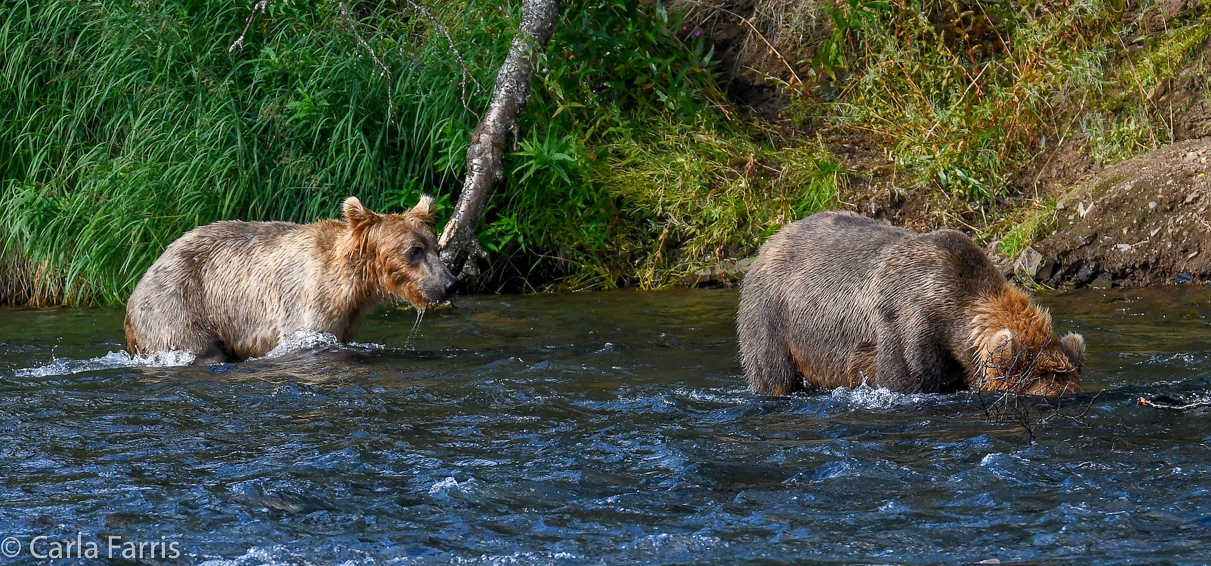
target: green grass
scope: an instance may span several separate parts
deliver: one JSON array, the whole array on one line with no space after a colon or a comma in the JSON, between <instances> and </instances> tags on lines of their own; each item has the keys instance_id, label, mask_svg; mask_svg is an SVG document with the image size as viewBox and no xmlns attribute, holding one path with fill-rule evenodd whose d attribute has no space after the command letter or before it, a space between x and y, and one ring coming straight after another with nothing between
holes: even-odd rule
<instances>
[{"instance_id":1,"label":"green grass","mask_svg":"<svg viewBox=\"0 0 1211 566\"><path fill-rule=\"evenodd\" d=\"M781 22L785 52L807 85L782 80L788 121L768 125L728 104L716 55L703 33L714 15L696 3L693 25L658 4L634 0L571 0L539 67L517 141L506 159L505 179L489 202L479 239L491 256L479 290L668 286L698 267L751 253L780 226L819 209L837 206L851 166L830 152L827 131L863 134L890 159L893 191L921 194L940 218L964 217L978 224L979 240L1001 239L1002 251L1015 253L1041 235L1035 212L1020 203L1050 202L1021 195L1016 175L1061 139L1084 139L1096 164L1110 164L1169 142L1173 134L1155 96L1200 52L1211 34L1211 2L1197 3L1158 34L1139 40L1139 14L1158 8L1153 0L1044 2L901 0L760 0L759 5L829 18L754 16L759 27ZM337 1L276 3L253 24L243 50L227 52L245 25L249 6L216 0L170 0L97 2L12 0L0 9L0 249L0 300L50 304L122 304L139 277L170 241L197 225L228 218L306 221L335 216L340 199L355 194L377 210L403 211L423 192L436 195L444 219L461 188L465 152L520 16L520 1L430 3L436 22L397 1L351 2L352 21L342 16ZM387 68L378 67L353 32L360 34ZM466 75L442 30L446 29L466 66Z\"/></svg>"},{"instance_id":2,"label":"green grass","mask_svg":"<svg viewBox=\"0 0 1211 566\"><path fill-rule=\"evenodd\" d=\"M466 149L520 15L520 3L473 1L431 5L436 22L397 2L352 3L353 21L341 16L338 2L274 3L252 26L244 49L227 53L248 18L247 5L215 1L89 2L17 0L0 9L0 108L0 243L6 263L5 299L47 304L122 303L144 271L170 241L197 225L228 218L307 221L336 215L339 201L352 193L376 209L403 210L423 191L437 195L441 213L448 211L461 183ZM611 246L628 236L620 205L589 172L608 138L657 120L670 124L702 120L719 98L709 47L676 37L679 17L633 0L567 3L563 21L540 68L517 150L508 156L507 179L490 202L483 239L496 264L513 263L502 279L521 273L526 284L598 273L607 286L627 276L600 271L619 268ZM439 24L448 31L468 71L466 77ZM355 28L387 68L380 68L355 36ZM574 247L575 262L543 262Z\"/></svg>"},{"instance_id":3,"label":"green grass","mask_svg":"<svg viewBox=\"0 0 1211 566\"><path fill-rule=\"evenodd\" d=\"M725 136L704 127L657 125L653 133L639 132L620 137L609 144L603 165L595 172L596 178L629 214L626 224L643 234L624 250L642 287L658 287L674 283L687 272L722 259L752 255L763 240L786 223L834 205L839 187L846 177L837 159L817 143L781 139L759 140L737 135Z\"/></svg>"},{"instance_id":4,"label":"green grass","mask_svg":"<svg viewBox=\"0 0 1211 566\"><path fill-rule=\"evenodd\" d=\"M1211 35L1211 3L1206 4L1204 13L1190 20L1173 22L1172 26L1155 38L1148 38L1143 47L1124 59L1117 68L1107 69L1106 82L1120 86L1116 90L1104 93L1094 108L1081 117L1081 128L1088 140L1092 159L1098 165L1111 165L1170 143L1173 134L1171 125L1172 115L1158 103L1158 92L1181 80L1180 73L1188 67L1189 60L1198 55L1198 47L1205 46Z\"/></svg>"},{"instance_id":5,"label":"green grass","mask_svg":"<svg viewBox=\"0 0 1211 566\"><path fill-rule=\"evenodd\" d=\"M1037 237L1031 210L1025 223L1000 233L1023 213L1018 204L1005 207L1006 196L1018 203L1036 203L1039 194L1022 195L1021 175L1064 138L1084 141L1095 165L1110 165L1172 142L1171 115L1158 101L1160 91L1183 79L1211 35L1211 2L1192 2L1161 29L1145 34L1143 22L1162 8L1154 0L1111 0L1040 2L902 0L894 2L849 0L822 5L833 17L832 33L816 46L811 58L813 82L802 89L783 88L798 97L791 114L805 129L828 125L864 134L882 148L894 162L892 185L899 191L922 194L941 218L964 216L976 219L979 240L1001 239L1005 253L1015 253ZM806 14L820 8L820 1L798 1L795 11ZM806 35L807 30L781 29L782 36ZM763 0L771 5L785 0Z\"/></svg>"},{"instance_id":6,"label":"green grass","mask_svg":"<svg viewBox=\"0 0 1211 566\"><path fill-rule=\"evenodd\" d=\"M1053 229L1056 223L1056 200L1048 199L1033 208L1024 210L1025 216L1004 233L999 244L1001 253L1011 257L1018 255L1021 251L1047 235L1049 231Z\"/></svg>"},{"instance_id":7,"label":"green grass","mask_svg":"<svg viewBox=\"0 0 1211 566\"><path fill-rule=\"evenodd\" d=\"M862 29L860 40L862 57L853 67L837 101L833 121L839 125L868 133L888 147L897 167L912 184L938 193L943 199L988 206L1007 194L1013 169L1030 158L1054 119L1057 93L1091 91L1101 76L1099 38L1090 30L1099 29L1105 11L1088 11L1078 3L1060 4L1046 11L1027 5L1017 9L993 1L987 10L997 10L995 32L959 40L949 23L981 18L978 8L957 17L947 3L926 3L917 12L889 7L882 9L879 25Z\"/></svg>"},{"instance_id":8,"label":"green grass","mask_svg":"<svg viewBox=\"0 0 1211 566\"><path fill-rule=\"evenodd\" d=\"M334 215L341 198L354 193L380 208L402 207L422 190L440 189L461 173L457 159L476 120L452 86L444 43L432 42L420 23L401 22L388 10L367 19L380 27L373 41L392 62L393 98L387 99L388 80L357 45L333 2L281 4L258 20L243 51L227 53L248 13L246 7L233 3L18 1L0 13L0 49L7 54L0 76L0 174L0 238L10 251L49 267L40 276L62 279L55 296L41 297L42 302L120 304L148 265L171 240L194 226L225 218L307 220ZM485 70L498 45L462 44L463 56ZM502 17L475 24L505 36L510 24ZM483 106L484 92L467 101L470 108ZM393 105L393 122L386 124L387 104Z\"/></svg>"}]
</instances>

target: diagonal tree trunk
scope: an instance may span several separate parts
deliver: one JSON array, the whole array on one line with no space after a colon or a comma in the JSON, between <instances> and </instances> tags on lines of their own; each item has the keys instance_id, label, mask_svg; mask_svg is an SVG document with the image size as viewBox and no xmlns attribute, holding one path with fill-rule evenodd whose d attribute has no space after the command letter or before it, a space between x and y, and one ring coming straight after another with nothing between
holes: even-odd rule
<instances>
[{"instance_id":1,"label":"diagonal tree trunk","mask_svg":"<svg viewBox=\"0 0 1211 566\"><path fill-rule=\"evenodd\" d=\"M467 173L456 209L440 237L441 257L450 269L461 277L478 275L477 262L486 255L479 245L476 232L488 199L497 183L503 178L503 161L505 149L511 140L514 144L518 135L518 118L528 101L535 58L543 51L553 32L561 10L561 0L523 0L522 20L505 61L499 69L489 108L472 138L466 157Z\"/></svg>"}]
</instances>

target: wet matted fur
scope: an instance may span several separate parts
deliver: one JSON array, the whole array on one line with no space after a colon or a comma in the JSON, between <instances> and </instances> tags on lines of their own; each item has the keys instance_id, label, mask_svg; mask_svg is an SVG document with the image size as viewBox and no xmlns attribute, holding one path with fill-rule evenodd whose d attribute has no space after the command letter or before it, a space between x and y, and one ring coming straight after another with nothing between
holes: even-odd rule
<instances>
[{"instance_id":1,"label":"wet matted fur","mask_svg":"<svg viewBox=\"0 0 1211 566\"><path fill-rule=\"evenodd\" d=\"M325 220L305 225L283 222L222 221L196 228L170 244L137 285L127 305L125 328L130 351L141 355L181 349L197 355L197 363L236 361L266 354L283 338L300 329L332 333L345 342L353 338L366 312L389 297L405 299L420 309L447 298L456 280L440 260L432 226L434 209L432 199L426 196L406 214L378 214L367 209L353 196L343 202L344 220Z\"/></svg>"},{"instance_id":2,"label":"wet matted fur","mask_svg":"<svg viewBox=\"0 0 1211 566\"><path fill-rule=\"evenodd\" d=\"M1080 392L1079 375L1085 352L1084 339L1074 333L1057 339L1049 314L1007 282L982 251L966 236L952 229L920 234L849 213L825 212L785 226L766 243L743 281L737 327L743 365L751 389L759 394L782 395L806 387L854 387L864 382L903 393L946 392L969 388L1041 395L1060 395Z\"/></svg>"}]
</instances>

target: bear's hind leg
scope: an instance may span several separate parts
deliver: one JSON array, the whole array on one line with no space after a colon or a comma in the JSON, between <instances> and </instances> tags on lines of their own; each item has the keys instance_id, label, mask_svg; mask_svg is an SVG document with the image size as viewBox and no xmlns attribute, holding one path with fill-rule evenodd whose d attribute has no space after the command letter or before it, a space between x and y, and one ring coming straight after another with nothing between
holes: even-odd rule
<instances>
[{"instance_id":1,"label":"bear's hind leg","mask_svg":"<svg viewBox=\"0 0 1211 566\"><path fill-rule=\"evenodd\" d=\"M785 342L780 336L776 336L771 325L758 324L749 326L742 320L739 333L742 363L751 390L760 395L778 396L785 395L802 388L802 380L798 375L794 359Z\"/></svg>"},{"instance_id":2,"label":"bear's hind leg","mask_svg":"<svg viewBox=\"0 0 1211 566\"><path fill-rule=\"evenodd\" d=\"M923 332L914 332L900 328L894 329L881 329L877 346L876 365L877 385L904 394L947 392L956 388L953 384L956 364L946 356L935 337Z\"/></svg>"},{"instance_id":3,"label":"bear's hind leg","mask_svg":"<svg viewBox=\"0 0 1211 566\"><path fill-rule=\"evenodd\" d=\"M226 350L218 339L214 338L209 341L207 345L200 349L197 354L193 364L200 366L227 363L235 360Z\"/></svg>"}]
</instances>

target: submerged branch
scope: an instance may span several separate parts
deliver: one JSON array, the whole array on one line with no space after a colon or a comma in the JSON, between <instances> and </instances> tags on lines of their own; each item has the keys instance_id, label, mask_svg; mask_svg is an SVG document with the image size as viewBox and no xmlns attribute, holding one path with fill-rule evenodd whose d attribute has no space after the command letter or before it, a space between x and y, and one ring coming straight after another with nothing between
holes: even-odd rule
<instances>
[{"instance_id":1,"label":"submerged branch","mask_svg":"<svg viewBox=\"0 0 1211 566\"><path fill-rule=\"evenodd\" d=\"M1211 401L1199 401L1187 403L1181 400L1172 398L1164 395L1159 395L1149 399L1142 396L1137 399L1137 406L1142 406L1165 410L1178 411L1184 411L1197 408L1206 407L1211 407Z\"/></svg>"}]
</instances>

